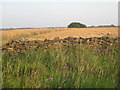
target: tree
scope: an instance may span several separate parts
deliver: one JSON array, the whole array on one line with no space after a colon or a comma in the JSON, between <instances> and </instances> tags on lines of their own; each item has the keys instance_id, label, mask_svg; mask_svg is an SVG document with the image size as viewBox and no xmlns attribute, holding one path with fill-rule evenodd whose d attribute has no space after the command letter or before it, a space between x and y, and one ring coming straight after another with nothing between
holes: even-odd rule
<instances>
[{"instance_id":1,"label":"tree","mask_svg":"<svg viewBox=\"0 0 120 90\"><path fill-rule=\"evenodd\" d=\"M85 28L88 27L84 24L82 24L78 22L73 22L67 26L69 27L67 28Z\"/></svg>"},{"instance_id":2,"label":"tree","mask_svg":"<svg viewBox=\"0 0 120 90\"><path fill-rule=\"evenodd\" d=\"M115 27L115 25L111 24L111 27Z\"/></svg>"}]
</instances>

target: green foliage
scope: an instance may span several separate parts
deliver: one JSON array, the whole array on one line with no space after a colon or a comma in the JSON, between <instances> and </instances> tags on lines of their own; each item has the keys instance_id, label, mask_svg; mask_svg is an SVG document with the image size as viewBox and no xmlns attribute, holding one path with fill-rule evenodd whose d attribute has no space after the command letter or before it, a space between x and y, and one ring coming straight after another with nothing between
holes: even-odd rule
<instances>
[{"instance_id":1,"label":"green foliage","mask_svg":"<svg viewBox=\"0 0 120 90\"><path fill-rule=\"evenodd\" d=\"M69 27L67 28L86 28L87 26L83 24L77 22L73 22L67 26Z\"/></svg>"},{"instance_id":2,"label":"green foliage","mask_svg":"<svg viewBox=\"0 0 120 90\"><path fill-rule=\"evenodd\" d=\"M102 47L100 52L96 51L96 48L98 49L100 47L95 47L91 49L87 46L73 45L68 47L66 46L58 45L54 45L46 49L45 47L41 48L36 51L35 50L29 51L24 54L13 54L15 55L11 56L8 54L3 54L2 57L3 84L2 87L5 88L55 88L114 88L116 87L117 71L119 70L117 66L120 66L118 65L117 56L118 48L114 46L107 46L107 47L111 53L112 54L108 55L104 52L104 47L103 49ZM52 76L53 80L49 80Z\"/></svg>"}]
</instances>

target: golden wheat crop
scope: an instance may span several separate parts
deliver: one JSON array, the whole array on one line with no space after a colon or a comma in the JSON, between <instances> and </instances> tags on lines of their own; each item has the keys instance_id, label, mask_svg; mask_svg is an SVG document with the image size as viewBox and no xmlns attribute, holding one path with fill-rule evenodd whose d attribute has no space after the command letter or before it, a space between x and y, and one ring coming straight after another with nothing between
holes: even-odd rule
<instances>
[{"instance_id":1,"label":"golden wheat crop","mask_svg":"<svg viewBox=\"0 0 120 90\"><path fill-rule=\"evenodd\" d=\"M32 40L36 39L40 40L49 39L54 39L56 37L63 38L71 36L74 37L81 37L85 38L92 37L99 37L103 36L108 35L112 37L117 37L118 35L118 28L116 27L112 28L114 27L110 28L112 27L108 28L58 28L42 29L24 29L20 30L22 29L16 30L0 31L1 34L2 32L2 43L4 44L9 41L11 40L18 39L27 39Z\"/></svg>"}]
</instances>

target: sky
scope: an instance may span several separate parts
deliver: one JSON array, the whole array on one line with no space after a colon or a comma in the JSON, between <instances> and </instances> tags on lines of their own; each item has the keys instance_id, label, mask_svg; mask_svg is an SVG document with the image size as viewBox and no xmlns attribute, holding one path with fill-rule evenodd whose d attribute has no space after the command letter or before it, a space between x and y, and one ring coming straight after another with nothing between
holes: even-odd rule
<instances>
[{"instance_id":1,"label":"sky","mask_svg":"<svg viewBox=\"0 0 120 90\"><path fill-rule=\"evenodd\" d=\"M8 2L8 0L5 0L0 3L0 11L1 17L0 15L1 27L3 28L7 27L8 28L14 28L33 27L65 27L72 22L79 22L87 25L88 26L108 25L115 24L113 25L118 25L118 0L83 0L60 0L33 0L35 1L29 0L30 1L24 0L15 0L17 1L12 0Z\"/></svg>"}]
</instances>

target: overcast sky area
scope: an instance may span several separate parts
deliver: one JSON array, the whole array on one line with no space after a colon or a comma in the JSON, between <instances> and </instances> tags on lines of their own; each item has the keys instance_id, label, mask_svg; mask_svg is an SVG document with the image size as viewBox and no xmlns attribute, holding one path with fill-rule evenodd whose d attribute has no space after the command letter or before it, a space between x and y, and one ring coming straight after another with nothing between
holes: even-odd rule
<instances>
[{"instance_id":1,"label":"overcast sky area","mask_svg":"<svg viewBox=\"0 0 120 90\"><path fill-rule=\"evenodd\" d=\"M109 25L111 24L118 25L118 0L84 0L84 3L83 0L61 0L33 0L35 1L29 0L30 1L24 0L16 0L16 2L13 0L10 1L12 2L8 2L8 0L4 0L1 4L0 12L2 16L2 25L3 29L5 27L11 28L34 27L65 27L72 22L78 22L88 25L86 26L96 25L94 26L103 25Z\"/></svg>"}]
</instances>

